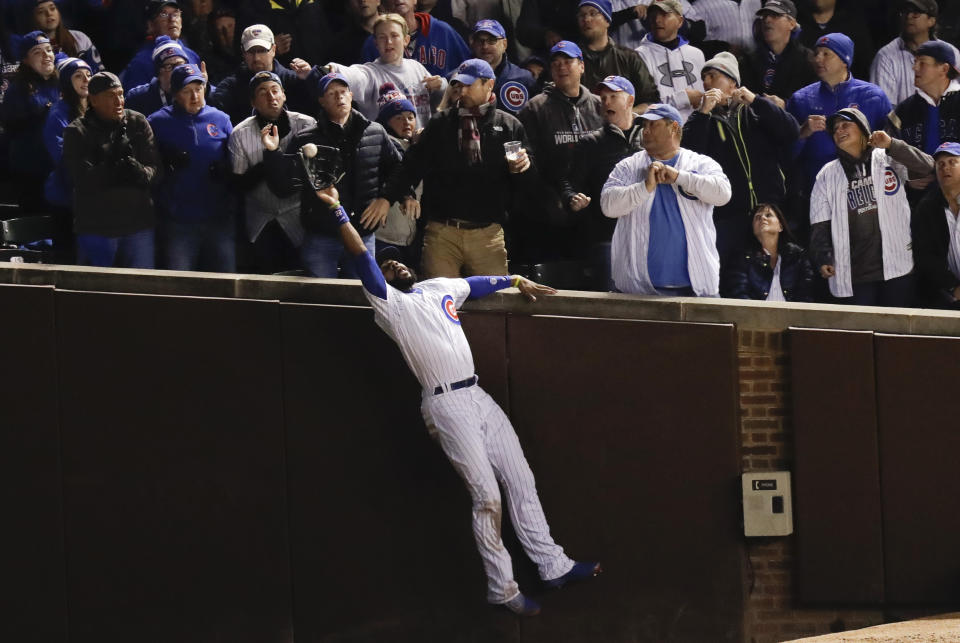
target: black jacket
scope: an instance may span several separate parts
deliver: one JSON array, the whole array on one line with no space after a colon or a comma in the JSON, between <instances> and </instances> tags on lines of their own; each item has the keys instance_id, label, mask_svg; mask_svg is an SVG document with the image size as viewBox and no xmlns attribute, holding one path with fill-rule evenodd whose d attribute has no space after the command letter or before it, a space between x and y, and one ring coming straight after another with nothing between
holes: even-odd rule
<instances>
[{"instance_id":1,"label":"black jacket","mask_svg":"<svg viewBox=\"0 0 960 643\"><path fill-rule=\"evenodd\" d=\"M726 205L714 208L714 219L747 217L750 209L758 203L782 203L785 193L785 183L780 160L787 157L799 134L799 127L793 116L759 95L751 105L737 107L725 118L719 117L716 109L708 115L694 110L684 126L682 143L685 148L711 157L719 163L730 180L733 196Z\"/></svg>"},{"instance_id":2,"label":"black jacket","mask_svg":"<svg viewBox=\"0 0 960 643\"><path fill-rule=\"evenodd\" d=\"M217 86L209 101L211 105L228 114L234 126L253 114L249 84L254 73L243 63L233 74L223 79ZM288 68L284 67L275 60L272 71L280 77L287 100L289 110L316 116L317 105L310 97L305 81L301 81L295 72Z\"/></svg>"},{"instance_id":3,"label":"black jacket","mask_svg":"<svg viewBox=\"0 0 960 643\"><path fill-rule=\"evenodd\" d=\"M498 109L489 109L478 122L482 160L478 166L469 166L459 148L458 139L460 120L457 107L453 107L436 114L427 125L417 142L408 149L402 163L396 168L387 184L385 195L391 202L397 201L423 180L422 207L423 216L429 220L456 218L481 223L505 223L507 212L513 203L514 189L527 189L536 184L537 174L524 129L517 118ZM531 157L531 168L521 174L510 174L505 157L503 143L519 140Z\"/></svg>"},{"instance_id":4,"label":"black jacket","mask_svg":"<svg viewBox=\"0 0 960 643\"><path fill-rule=\"evenodd\" d=\"M947 259L949 248L949 234L944 210L947 206L946 200L941 190L935 187L920 201L913 213L911 219L912 248L915 266L918 278L918 290L928 305L939 306L950 303L953 289L960 284L960 280L949 269Z\"/></svg>"},{"instance_id":5,"label":"black jacket","mask_svg":"<svg viewBox=\"0 0 960 643\"><path fill-rule=\"evenodd\" d=\"M769 294L774 271L770 264L769 255L756 243L752 243L750 249L735 255L725 274L725 286L723 296L731 298L765 300ZM813 272L804 249L790 242L782 242L779 249L780 275L780 282L784 297L788 301L811 302L813 295Z\"/></svg>"},{"instance_id":6,"label":"black jacket","mask_svg":"<svg viewBox=\"0 0 960 643\"><path fill-rule=\"evenodd\" d=\"M102 121L91 108L83 117L74 121L64 130L63 159L73 185L74 229L79 234L94 234L113 237L126 235L152 227L155 223L151 187L158 179L160 160L152 130L146 118L138 112L126 109L120 123Z\"/></svg>"},{"instance_id":7,"label":"black jacket","mask_svg":"<svg viewBox=\"0 0 960 643\"><path fill-rule=\"evenodd\" d=\"M608 76L615 75L624 77L632 83L635 91L634 104L660 103L659 92L654 80L644 62L636 51L619 45L610 40L606 48L596 52L590 50L585 43L580 43L584 58L585 71L581 79L582 84L593 91L598 83Z\"/></svg>"},{"instance_id":8,"label":"black jacket","mask_svg":"<svg viewBox=\"0 0 960 643\"><path fill-rule=\"evenodd\" d=\"M891 135L902 140L912 146L924 151L927 133L927 119L929 104L920 94L914 93L895 107L889 118ZM938 138L940 142L960 141L960 91L953 91L942 96L939 106Z\"/></svg>"},{"instance_id":9,"label":"black jacket","mask_svg":"<svg viewBox=\"0 0 960 643\"><path fill-rule=\"evenodd\" d=\"M764 93L778 96L786 102L796 90L818 81L813 62L814 53L800 42L799 38L793 38L777 59L774 76L767 89L764 76L771 53L764 43L760 42L753 54L746 58L740 66L742 85L750 89L759 95Z\"/></svg>"},{"instance_id":10,"label":"black jacket","mask_svg":"<svg viewBox=\"0 0 960 643\"><path fill-rule=\"evenodd\" d=\"M579 230L579 237L586 247L591 244L610 241L617 221L605 216L601 210L600 203L602 189L614 166L621 160L642 150L641 125L644 121L636 116L629 140L620 128L607 122L601 129L585 134L574 148L573 163L569 175L561 181L561 196L564 206L569 209L570 200L576 193L582 193L591 198L590 204L580 212L572 214Z\"/></svg>"},{"instance_id":11,"label":"black jacket","mask_svg":"<svg viewBox=\"0 0 960 643\"><path fill-rule=\"evenodd\" d=\"M579 97L573 102L553 84L547 84L543 92L530 100L517 116L521 122L540 163L540 173L554 188L558 189L560 180L569 170L573 149L582 136L601 127L604 123L600 99L581 84Z\"/></svg>"},{"instance_id":12,"label":"black jacket","mask_svg":"<svg viewBox=\"0 0 960 643\"><path fill-rule=\"evenodd\" d=\"M329 208L318 199L313 189L305 185L303 170L296 154L306 143L339 148L345 172L342 179L336 184L342 204L351 217L351 221L362 236L374 231L359 225L360 215L373 200L381 196L383 184L400 162L400 154L381 125L370 121L354 109L344 128L324 117L317 126L300 132L289 141L284 155L279 150L264 152L264 165L268 186L279 197L289 196L301 190L301 218L305 229L310 232L331 236L339 236L338 225L329 212Z\"/></svg>"}]
</instances>

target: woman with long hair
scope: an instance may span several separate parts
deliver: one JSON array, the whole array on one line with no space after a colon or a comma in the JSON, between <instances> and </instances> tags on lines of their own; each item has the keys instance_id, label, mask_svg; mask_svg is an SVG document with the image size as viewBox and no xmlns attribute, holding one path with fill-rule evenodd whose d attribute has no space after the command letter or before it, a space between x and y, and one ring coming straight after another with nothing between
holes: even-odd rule
<instances>
[{"instance_id":1,"label":"woman with long hair","mask_svg":"<svg viewBox=\"0 0 960 643\"><path fill-rule=\"evenodd\" d=\"M50 159L43 145L43 129L49 111L61 98L52 48L49 39L40 31L34 31L20 38L18 53L20 64L15 76L5 94L2 106L2 116L5 128L9 136L9 168L15 184L20 189L19 202L25 212L43 211L43 184L52 167Z\"/></svg>"},{"instance_id":2,"label":"woman with long hair","mask_svg":"<svg viewBox=\"0 0 960 643\"><path fill-rule=\"evenodd\" d=\"M725 275L726 285L724 297L773 301L812 301L813 289L813 273L804 249L795 243L782 212L776 204L760 203L753 208L751 212L753 234L744 251L735 255Z\"/></svg>"},{"instance_id":3,"label":"woman with long hair","mask_svg":"<svg viewBox=\"0 0 960 643\"><path fill-rule=\"evenodd\" d=\"M53 169L47 178L44 188L44 193L53 215L57 217L60 230L59 238L54 241L58 250L70 254L73 247L72 236L72 186L62 160L62 156L64 129L74 120L83 116L88 108L88 84L92 74L89 65L81 59L64 57L59 60L57 67L62 100L52 107L47 117L43 132L44 144L53 164Z\"/></svg>"},{"instance_id":4,"label":"woman with long hair","mask_svg":"<svg viewBox=\"0 0 960 643\"><path fill-rule=\"evenodd\" d=\"M100 55L90 38L83 32L76 30L68 29L59 8L54 0L27 0L21 20L24 27L23 31L32 30L41 30L50 41L55 54L63 53L70 57L80 58L86 62L94 73L100 70L102 66Z\"/></svg>"}]
</instances>

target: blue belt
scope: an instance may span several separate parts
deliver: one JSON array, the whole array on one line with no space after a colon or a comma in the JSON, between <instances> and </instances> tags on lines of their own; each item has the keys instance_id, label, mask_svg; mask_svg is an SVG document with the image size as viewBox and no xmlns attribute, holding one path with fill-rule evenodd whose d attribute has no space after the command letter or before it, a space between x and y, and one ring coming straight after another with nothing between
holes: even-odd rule
<instances>
[{"instance_id":1,"label":"blue belt","mask_svg":"<svg viewBox=\"0 0 960 643\"><path fill-rule=\"evenodd\" d=\"M470 377L463 380L451 383L446 387L449 391L453 391L473 386L477 383L478 379L476 375ZM433 394L438 395L446 392L443 385L435 387Z\"/></svg>"}]
</instances>

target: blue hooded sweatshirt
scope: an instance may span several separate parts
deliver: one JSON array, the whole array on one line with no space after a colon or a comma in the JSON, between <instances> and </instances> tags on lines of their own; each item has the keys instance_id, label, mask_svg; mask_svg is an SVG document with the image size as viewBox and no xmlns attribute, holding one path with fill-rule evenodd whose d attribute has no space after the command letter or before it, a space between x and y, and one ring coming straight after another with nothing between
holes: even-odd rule
<instances>
[{"instance_id":1,"label":"blue hooded sweatshirt","mask_svg":"<svg viewBox=\"0 0 960 643\"><path fill-rule=\"evenodd\" d=\"M163 215L180 222L197 222L234 213L233 197L225 182L214 178L211 166L228 162L227 140L233 129L229 117L218 109L206 105L194 116L175 104L165 107L149 116L148 121L153 131L161 156L185 152L189 155L189 162L185 167L166 172L156 192L156 200Z\"/></svg>"}]
</instances>

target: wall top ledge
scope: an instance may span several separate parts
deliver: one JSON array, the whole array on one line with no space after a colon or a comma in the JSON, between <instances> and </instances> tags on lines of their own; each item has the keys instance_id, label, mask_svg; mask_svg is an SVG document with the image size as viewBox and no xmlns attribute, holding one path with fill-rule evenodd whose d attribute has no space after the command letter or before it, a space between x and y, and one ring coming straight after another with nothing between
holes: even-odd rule
<instances>
[{"instance_id":1,"label":"wall top ledge","mask_svg":"<svg viewBox=\"0 0 960 643\"><path fill-rule=\"evenodd\" d=\"M847 330L871 330L884 333L948 336L960 336L960 312L899 308L878 308L824 304L774 303L759 301L719 299L647 297L610 293L567 291L529 303L512 289L466 304L465 310L545 315L638 320L732 323L743 329L776 331L793 327ZM337 280L296 277L98 268L34 264L0 263L0 285L50 286L63 290L161 295L252 299L297 303L337 305L367 305L357 280Z\"/></svg>"}]
</instances>

